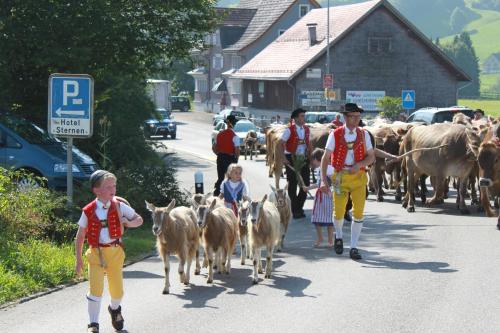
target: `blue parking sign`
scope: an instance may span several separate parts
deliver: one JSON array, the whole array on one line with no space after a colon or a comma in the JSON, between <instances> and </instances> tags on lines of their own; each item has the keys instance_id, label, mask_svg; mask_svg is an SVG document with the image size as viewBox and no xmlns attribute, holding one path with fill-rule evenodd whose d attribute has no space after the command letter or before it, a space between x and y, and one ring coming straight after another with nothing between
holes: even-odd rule
<instances>
[{"instance_id":1,"label":"blue parking sign","mask_svg":"<svg viewBox=\"0 0 500 333\"><path fill-rule=\"evenodd\" d=\"M403 90L402 93L402 105L403 109L415 109L415 91L413 90Z\"/></svg>"},{"instance_id":2,"label":"blue parking sign","mask_svg":"<svg viewBox=\"0 0 500 333\"><path fill-rule=\"evenodd\" d=\"M48 125L49 133L57 136L76 137L88 137L92 136L93 110L93 80L91 76L84 74L73 75L71 74L52 74L49 79L49 94Z\"/></svg>"}]
</instances>

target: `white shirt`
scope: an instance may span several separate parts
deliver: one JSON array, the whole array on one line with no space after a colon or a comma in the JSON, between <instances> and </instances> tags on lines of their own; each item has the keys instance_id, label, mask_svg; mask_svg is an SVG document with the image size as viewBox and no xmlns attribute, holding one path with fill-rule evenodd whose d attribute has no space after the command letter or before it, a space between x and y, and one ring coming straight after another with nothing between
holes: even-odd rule
<instances>
[{"instance_id":1,"label":"white shirt","mask_svg":"<svg viewBox=\"0 0 500 333\"><path fill-rule=\"evenodd\" d=\"M335 150L335 142L334 131L332 130L329 135L326 145L326 149L332 152ZM351 135L349 129L345 128L345 138L346 142L352 142L356 141L357 135L356 129ZM354 152L352 149L347 151L346 159L344 165L353 165L355 162L354 156ZM373 148L370 137L368 131L361 129L364 133L365 137L365 145L366 151L372 150Z\"/></svg>"},{"instance_id":2,"label":"white shirt","mask_svg":"<svg viewBox=\"0 0 500 333\"><path fill-rule=\"evenodd\" d=\"M226 179L222 182L220 189L220 193L224 193L224 187L226 183L229 183L229 185L233 190L241 183L239 182L233 182L232 180ZM245 196L250 197L249 187L247 182L244 180L242 180L244 187L243 185L242 195Z\"/></svg>"},{"instance_id":3,"label":"white shirt","mask_svg":"<svg viewBox=\"0 0 500 333\"><path fill-rule=\"evenodd\" d=\"M125 217L126 219L131 220L135 217L135 210L129 206L121 202L119 202L121 214L123 215L118 217L120 218ZM97 203L95 212L97 216L101 221L107 218L108 209L103 208L104 204L100 201L96 199ZM100 233L99 239L99 243L103 244L107 244L112 242L113 240L109 237L109 233L108 228L101 228ZM83 228L87 228L88 224L88 218L83 211L78 223L78 225Z\"/></svg>"},{"instance_id":4,"label":"white shirt","mask_svg":"<svg viewBox=\"0 0 500 333\"><path fill-rule=\"evenodd\" d=\"M234 134L235 133L235 134L233 138L233 143L235 148L239 148L241 143L241 141L238 135L236 134L232 128L231 127L231 132L232 130Z\"/></svg>"},{"instance_id":5,"label":"white shirt","mask_svg":"<svg viewBox=\"0 0 500 333\"><path fill-rule=\"evenodd\" d=\"M303 126L301 127L297 125L295 125L298 137L301 140L305 140L305 127ZM306 150L308 145L304 144L299 144L298 146L295 154L300 155L305 155ZM283 133L281 139L283 142L287 142L290 138L291 134L290 128L287 127ZM285 148L285 154L290 154L292 153L288 152Z\"/></svg>"},{"instance_id":6,"label":"white shirt","mask_svg":"<svg viewBox=\"0 0 500 333\"><path fill-rule=\"evenodd\" d=\"M332 165L327 165L327 169L326 174L329 179L333 174L334 172L334 169ZM316 172L317 172L317 185L320 186L321 184L321 168L318 168Z\"/></svg>"}]
</instances>

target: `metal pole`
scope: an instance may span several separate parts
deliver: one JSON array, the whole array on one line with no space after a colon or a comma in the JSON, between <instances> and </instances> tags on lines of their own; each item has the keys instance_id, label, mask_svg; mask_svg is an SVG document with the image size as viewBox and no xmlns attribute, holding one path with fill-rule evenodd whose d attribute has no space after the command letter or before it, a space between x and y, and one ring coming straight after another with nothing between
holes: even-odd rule
<instances>
[{"instance_id":1,"label":"metal pole","mask_svg":"<svg viewBox=\"0 0 500 333\"><path fill-rule=\"evenodd\" d=\"M73 138L68 136L67 141L67 193L68 207L72 206L73 200L73 184L72 165L73 165L72 160L72 154Z\"/></svg>"}]
</instances>

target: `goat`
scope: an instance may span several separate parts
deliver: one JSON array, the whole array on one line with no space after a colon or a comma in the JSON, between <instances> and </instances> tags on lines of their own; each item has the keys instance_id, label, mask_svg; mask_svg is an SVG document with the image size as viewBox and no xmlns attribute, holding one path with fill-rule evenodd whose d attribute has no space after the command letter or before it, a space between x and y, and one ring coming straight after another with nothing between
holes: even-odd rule
<instances>
[{"instance_id":1,"label":"goat","mask_svg":"<svg viewBox=\"0 0 500 333\"><path fill-rule=\"evenodd\" d=\"M256 144L258 139L257 133L253 130L249 130L251 131L248 131L244 140L245 160L247 160L247 153L250 152L250 160L253 160L253 155L256 148Z\"/></svg>"},{"instance_id":2,"label":"goat","mask_svg":"<svg viewBox=\"0 0 500 333\"><path fill-rule=\"evenodd\" d=\"M280 232L280 215L278 210L275 205L267 200L267 195L265 195L261 201L251 201L250 206L250 215L248 216L246 221L248 232L249 245L250 245L253 258L253 265L254 269L253 280L254 285L258 283L258 273L256 272L262 273L261 253L261 247L265 246L267 249L265 278L270 278L272 270L272 259L274 247L275 247L279 240Z\"/></svg>"},{"instance_id":3,"label":"goat","mask_svg":"<svg viewBox=\"0 0 500 333\"><path fill-rule=\"evenodd\" d=\"M248 245L248 232L246 222L249 212L249 208L250 201L245 199L239 204L238 211L238 219L240 247L241 265L245 265L245 258L250 258L250 249Z\"/></svg>"},{"instance_id":4,"label":"goat","mask_svg":"<svg viewBox=\"0 0 500 333\"><path fill-rule=\"evenodd\" d=\"M199 251L199 234L196 222L196 217L192 209L185 207L178 207L174 208L176 203L174 198L167 207L156 207L152 204L146 201L146 208L152 212L153 224L152 230L157 239L156 245L159 253L164 263L165 277L165 285L163 290L163 294L168 294L170 285L169 278L169 273L170 267L169 260L169 256L173 253L177 255L179 259L178 271L181 283L188 285L190 278L190 269L192 260L195 256L196 264L195 275L200 274ZM186 270L184 272L184 266L187 262Z\"/></svg>"},{"instance_id":5,"label":"goat","mask_svg":"<svg viewBox=\"0 0 500 333\"><path fill-rule=\"evenodd\" d=\"M229 275L231 267L231 255L234 249L238 232L237 227L237 220L232 210L224 207L216 207L218 201L214 200L210 205L200 205L198 208L198 225L201 230L201 238L205 249L205 253L208 259L208 263L209 273L207 283L213 283L213 276L214 252L216 256L216 261L219 273L223 272Z\"/></svg>"},{"instance_id":6,"label":"goat","mask_svg":"<svg viewBox=\"0 0 500 333\"><path fill-rule=\"evenodd\" d=\"M269 197L269 201L275 204L280 214L280 239L278 245L277 251L281 252L284 246L284 241L287 230L292 216L291 205L291 200L287 193L288 183L284 189L277 189L271 185L270 186L272 191Z\"/></svg>"}]
</instances>

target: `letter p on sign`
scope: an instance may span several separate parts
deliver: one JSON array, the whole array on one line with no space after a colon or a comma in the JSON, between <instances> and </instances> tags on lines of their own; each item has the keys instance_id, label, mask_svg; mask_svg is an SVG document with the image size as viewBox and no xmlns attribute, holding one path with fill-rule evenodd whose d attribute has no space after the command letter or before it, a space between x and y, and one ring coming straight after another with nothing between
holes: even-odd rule
<instances>
[{"instance_id":1,"label":"letter p on sign","mask_svg":"<svg viewBox=\"0 0 500 333\"><path fill-rule=\"evenodd\" d=\"M73 98L78 96L79 94L79 85L77 81L71 80L64 80L63 83L63 105L66 106L68 105L68 97ZM73 104L81 104L83 100L79 99L73 99ZM70 93L69 89L70 85L72 88Z\"/></svg>"}]
</instances>

